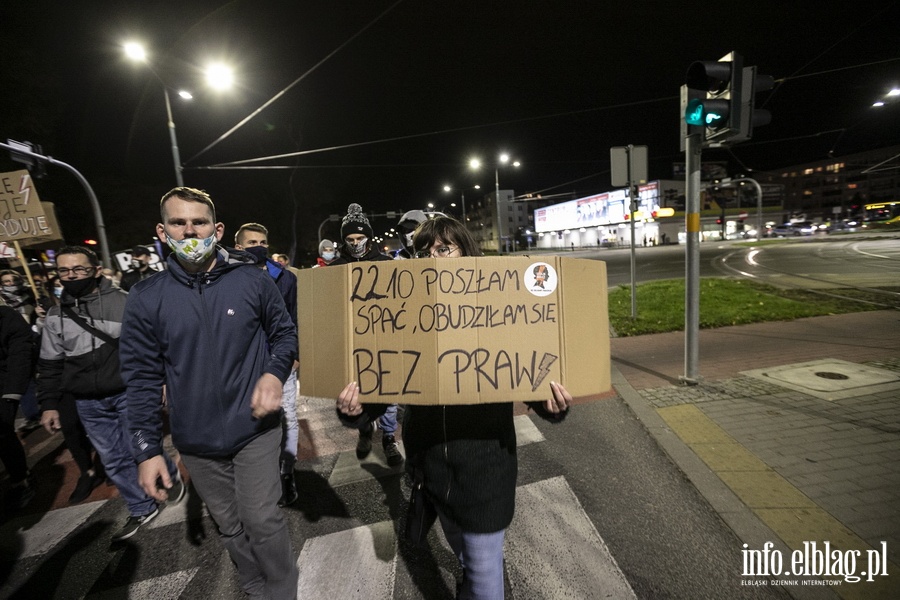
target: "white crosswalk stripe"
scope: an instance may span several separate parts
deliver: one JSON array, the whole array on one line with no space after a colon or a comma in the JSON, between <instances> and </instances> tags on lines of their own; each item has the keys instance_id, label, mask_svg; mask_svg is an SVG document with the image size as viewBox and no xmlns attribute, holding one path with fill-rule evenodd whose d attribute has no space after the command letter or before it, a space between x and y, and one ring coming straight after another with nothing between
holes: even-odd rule
<instances>
[{"instance_id":1,"label":"white crosswalk stripe","mask_svg":"<svg viewBox=\"0 0 900 600\"><path fill-rule=\"evenodd\" d=\"M107 502L99 501L55 510L39 515L39 520L34 522L36 515L23 516L9 521L0 528L0 555L5 561L15 557L21 559L40 555L49 551L58 543L84 523Z\"/></svg>"},{"instance_id":2,"label":"white crosswalk stripe","mask_svg":"<svg viewBox=\"0 0 900 600\"><path fill-rule=\"evenodd\" d=\"M605 543L588 517L564 477L556 477L517 488L516 514L506 536L506 568L513 594L516 599L541 598L549 600L568 598L608 598L623 599L636 597Z\"/></svg>"},{"instance_id":3,"label":"white crosswalk stripe","mask_svg":"<svg viewBox=\"0 0 900 600\"><path fill-rule=\"evenodd\" d=\"M506 535L505 557L512 600L579 598L635 598L634 593L564 477L556 477L518 487L516 515ZM299 550L298 565L300 575L298 590L300 598L353 599L422 597L411 568L422 568L400 558L395 522L386 520L306 538ZM402 473L404 467L388 468L379 443L368 458L361 462L347 446L355 445L355 432L336 425L332 401L319 403L306 402L301 413L301 428L321 452L323 446L334 447L330 454L316 454L325 459L323 474L332 490L345 489L352 493L353 486ZM39 557L42 563L52 559L54 548L89 520L108 502L103 500L9 521L0 528L0 554L10 561ZM144 579L120 587L103 589L102 579L95 583L102 590L88 595L89 599L180 597L203 566L166 573L146 573ZM442 556L438 577L452 594L454 574L446 568L455 562L438 523L429 538L433 556ZM186 522L188 499L164 509L146 528L168 536L166 528ZM541 442L545 439L528 415L518 415L514 419L519 447ZM212 579L223 587L216 592L204 584L203 593L228 597L236 591L228 577ZM217 565L231 565L223 548ZM178 568L177 563L159 567Z\"/></svg>"},{"instance_id":4,"label":"white crosswalk stripe","mask_svg":"<svg viewBox=\"0 0 900 600\"><path fill-rule=\"evenodd\" d=\"M299 555L298 564L300 575L298 585L298 598L331 598L367 600L371 598L392 598L394 585L397 555L397 542L392 522L385 521L307 540Z\"/></svg>"}]
</instances>

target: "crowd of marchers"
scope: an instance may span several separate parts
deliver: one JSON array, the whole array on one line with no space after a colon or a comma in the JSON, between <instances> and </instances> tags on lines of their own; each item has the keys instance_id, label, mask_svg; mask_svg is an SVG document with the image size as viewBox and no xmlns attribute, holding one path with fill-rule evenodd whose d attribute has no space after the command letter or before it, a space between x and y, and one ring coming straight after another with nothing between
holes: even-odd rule
<instances>
[{"instance_id":1,"label":"crowd of marchers","mask_svg":"<svg viewBox=\"0 0 900 600\"><path fill-rule=\"evenodd\" d=\"M36 491L19 433L39 427L61 436L80 473L67 499L73 504L85 501L102 482L116 487L129 516L111 535L112 544L134 537L168 505L182 501L189 485L203 502L234 565L241 589L252 598L296 599L298 576L296 558L282 509L300 496L294 475L298 446L297 392L298 384L297 278L285 255L269 254L268 229L257 222L240 225L228 245L211 196L200 190L179 186L161 197L155 235L171 251L162 265L154 265L151 249L139 246L132 251L132 268L120 275L104 268L94 251L78 245L58 248L54 271L33 273L13 268L0 271L0 365L0 456L7 472L3 501L4 518L26 508ZM341 390L336 390L336 419L358 432L356 455L361 461L369 457L377 430L388 466L406 465L411 491L405 534L416 545L438 520L464 574L457 587L458 598L503 598L503 536L513 517L517 466L512 403L409 406L367 404L354 381ZM316 268L368 261L481 256L478 246L462 223L442 214L411 210L399 220L402 248L393 258L380 252L361 205L351 204L341 223L339 241L320 240ZM528 403L529 410L552 422L562 422L573 400L563 384L552 382L545 401ZM164 447L165 430L178 454L171 457Z\"/></svg>"}]
</instances>

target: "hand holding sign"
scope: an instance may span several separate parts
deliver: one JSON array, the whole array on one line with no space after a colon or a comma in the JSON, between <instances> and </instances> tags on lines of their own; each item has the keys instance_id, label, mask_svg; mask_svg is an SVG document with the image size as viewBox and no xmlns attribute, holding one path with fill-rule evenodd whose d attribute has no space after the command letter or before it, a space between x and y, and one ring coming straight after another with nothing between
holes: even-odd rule
<instances>
[{"instance_id":1,"label":"hand holding sign","mask_svg":"<svg viewBox=\"0 0 900 600\"><path fill-rule=\"evenodd\" d=\"M556 414L564 413L572 404L573 400L571 395L562 384L555 382L551 382L550 385L552 393L552 398L546 401L545 406L546 410L551 413Z\"/></svg>"},{"instance_id":2,"label":"hand holding sign","mask_svg":"<svg viewBox=\"0 0 900 600\"><path fill-rule=\"evenodd\" d=\"M359 386L357 382L351 382L345 386L338 398L336 404L336 408L342 413L349 416L357 416L362 413L362 406L359 401Z\"/></svg>"}]
</instances>

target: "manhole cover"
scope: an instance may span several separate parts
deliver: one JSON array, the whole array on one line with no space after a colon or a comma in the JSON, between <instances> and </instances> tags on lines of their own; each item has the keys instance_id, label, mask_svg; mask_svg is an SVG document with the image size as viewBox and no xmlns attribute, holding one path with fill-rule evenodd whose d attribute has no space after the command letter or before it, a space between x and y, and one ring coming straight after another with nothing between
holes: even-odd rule
<instances>
[{"instance_id":1,"label":"manhole cover","mask_svg":"<svg viewBox=\"0 0 900 600\"><path fill-rule=\"evenodd\" d=\"M836 359L821 359L808 362L743 372L741 374L778 384L783 387L815 396L828 401L855 397L865 394L900 390L900 373L888 370Z\"/></svg>"},{"instance_id":2,"label":"manhole cover","mask_svg":"<svg viewBox=\"0 0 900 600\"><path fill-rule=\"evenodd\" d=\"M850 378L848 376L840 373L832 372L816 372L814 376L820 377L825 379L838 380L846 380Z\"/></svg>"}]
</instances>

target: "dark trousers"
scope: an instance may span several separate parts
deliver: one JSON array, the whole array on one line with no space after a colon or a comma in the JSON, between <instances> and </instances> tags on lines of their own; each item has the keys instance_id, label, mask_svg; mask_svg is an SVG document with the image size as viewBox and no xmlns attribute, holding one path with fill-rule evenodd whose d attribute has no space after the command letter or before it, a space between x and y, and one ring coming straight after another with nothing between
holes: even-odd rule
<instances>
[{"instance_id":1,"label":"dark trousers","mask_svg":"<svg viewBox=\"0 0 900 600\"><path fill-rule=\"evenodd\" d=\"M27 477L28 471L26 455L23 447L15 431L15 419L19 405L18 401L0 399L0 458L9 474L11 483L15 484L21 482Z\"/></svg>"},{"instance_id":2,"label":"dark trousers","mask_svg":"<svg viewBox=\"0 0 900 600\"><path fill-rule=\"evenodd\" d=\"M84 474L94 466L92 455L93 447L88 438L77 412L77 406L75 400L70 397L64 397L58 404L57 408L59 415L61 430L65 443L81 473Z\"/></svg>"}]
</instances>

